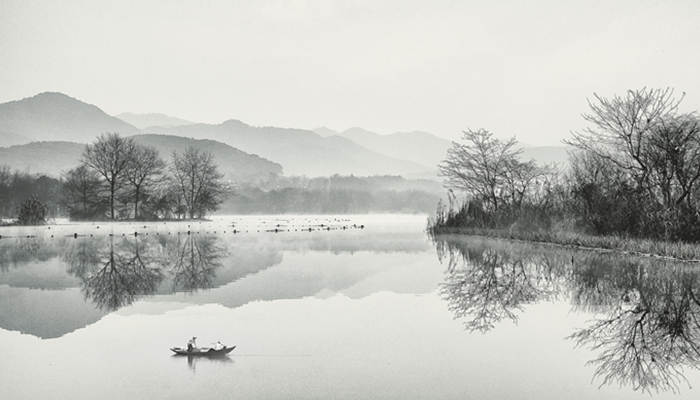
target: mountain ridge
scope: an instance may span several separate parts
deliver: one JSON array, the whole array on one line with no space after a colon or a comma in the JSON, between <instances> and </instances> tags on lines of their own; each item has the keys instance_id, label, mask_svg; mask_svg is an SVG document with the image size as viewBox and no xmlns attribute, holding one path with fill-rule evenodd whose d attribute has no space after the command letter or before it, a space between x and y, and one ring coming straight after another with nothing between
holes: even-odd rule
<instances>
[{"instance_id":1,"label":"mountain ridge","mask_svg":"<svg viewBox=\"0 0 700 400\"><path fill-rule=\"evenodd\" d=\"M161 126L166 127L194 124L196 122L189 121L181 118L168 115L161 113L142 113L124 112L114 116L134 126L140 130L146 129L147 128Z\"/></svg>"},{"instance_id":2,"label":"mountain ridge","mask_svg":"<svg viewBox=\"0 0 700 400\"><path fill-rule=\"evenodd\" d=\"M201 123L175 127L156 127L148 129L146 133L161 133L198 138L210 138L223 142L247 152L260 155L264 157L281 163L289 175L326 176L334 174L352 174L361 175L426 173L430 168L414 162L393 158L372 150L339 136L323 137L310 130L264 126L260 127L252 126L235 119L230 119L218 124L207 124Z\"/></svg>"},{"instance_id":3,"label":"mountain ridge","mask_svg":"<svg viewBox=\"0 0 700 400\"><path fill-rule=\"evenodd\" d=\"M418 130L414 131L396 132L388 134L382 134L370 131L360 127L353 127L340 132L326 127L321 127L323 134L329 135L333 134L350 139L355 142L383 153L401 159L409 159L430 166L436 167L445 157L448 149L453 141L436 136L428 132ZM548 164L555 163L561 166L568 165L568 146L544 145L531 145L519 143L523 150L521 158L525 160L533 159L539 164Z\"/></svg>"},{"instance_id":4,"label":"mountain ridge","mask_svg":"<svg viewBox=\"0 0 700 400\"><path fill-rule=\"evenodd\" d=\"M192 146L200 150L212 153L216 162L226 179L237 181L252 182L266 179L273 175L281 175L283 170L281 165L258 156L249 154L220 142L212 140L201 140L163 135L139 135L130 136L139 144L151 146L157 150L162 159L169 160L173 151L182 152L187 146ZM58 177L63 173L78 165L86 144L67 141L41 141L31 143L0 148L0 159L3 165L7 165L11 168L36 174Z\"/></svg>"},{"instance_id":5,"label":"mountain ridge","mask_svg":"<svg viewBox=\"0 0 700 400\"><path fill-rule=\"evenodd\" d=\"M42 92L37 95L0 104L0 146L6 146L10 144L23 144L34 141L49 141L56 140L80 142L89 142L99 135L106 132L118 132L125 135L139 132L137 128L115 117L109 115L95 105L87 103L59 92Z\"/></svg>"}]
</instances>

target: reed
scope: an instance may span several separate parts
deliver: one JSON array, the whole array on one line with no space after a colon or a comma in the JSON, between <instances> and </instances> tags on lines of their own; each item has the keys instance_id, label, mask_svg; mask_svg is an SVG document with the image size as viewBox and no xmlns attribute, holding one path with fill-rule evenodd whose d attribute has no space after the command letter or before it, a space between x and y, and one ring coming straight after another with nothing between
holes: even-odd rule
<instances>
[{"instance_id":1,"label":"reed","mask_svg":"<svg viewBox=\"0 0 700 400\"><path fill-rule=\"evenodd\" d=\"M677 241L668 241L637 238L615 235L591 235L581 233L555 230L545 231L529 231L510 229L499 229L483 228L438 224L442 219L432 218L428 226L428 232L433 235L448 234L458 234L473 235L541 243L547 243L576 248L585 248L593 250L612 251L654 257L659 257L700 262L700 244Z\"/></svg>"}]
</instances>

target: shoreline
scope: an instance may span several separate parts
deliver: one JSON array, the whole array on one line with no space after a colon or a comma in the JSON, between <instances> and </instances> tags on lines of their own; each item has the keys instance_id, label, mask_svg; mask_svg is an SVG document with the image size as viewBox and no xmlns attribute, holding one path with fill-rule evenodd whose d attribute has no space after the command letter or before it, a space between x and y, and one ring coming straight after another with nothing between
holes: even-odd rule
<instances>
[{"instance_id":1,"label":"shoreline","mask_svg":"<svg viewBox=\"0 0 700 400\"><path fill-rule=\"evenodd\" d=\"M602 252L614 252L622 254L690 263L700 263L700 244L633 238L618 236L602 236L590 235L568 232L523 232L500 229L473 228L467 227L428 227L427 231L431 236L452 235L477 236L546 245L572 249Z\"/></svg>"}]
</instances>

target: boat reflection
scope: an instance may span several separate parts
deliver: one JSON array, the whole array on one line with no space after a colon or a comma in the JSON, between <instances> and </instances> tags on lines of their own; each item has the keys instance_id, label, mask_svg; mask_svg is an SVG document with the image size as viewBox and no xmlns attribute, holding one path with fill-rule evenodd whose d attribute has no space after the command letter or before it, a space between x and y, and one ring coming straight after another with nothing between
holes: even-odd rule
<instances>
[{"instance_id":1,"label":"boat reflection","mask_svg":"<svg viewBox=\"0 0 700 400\"><path fill-rule=\"evenodd\" d=\"M574 310L593 314L594 318L584 328L576 330L568 337L576 345L591 349L596 355L589 363L595 367L594 376L602 385L614 383L643 391L676 391L685 381L684 370L700 368L700 272L695 265L653 259L583 251L469 237L442 236L433 238L440 259L448 265L440 292L448 307L469 331L488 332L504 319L516 322L526 305L545 300L568 299Z\"/></svg>"},{"instance_id":2,"label":"boat reflection","mask_svg":"<svg viewBox=\"0 0 700 400\"><path fill-rule=\"evenodd\" d=\"M177 362L181 362L182 359L186 359L188 367L192 370L193 373L196 372L196 368L198 363L204 363L227 364L233 364L234 360L227 354L222 355L214 357L206 357L187 355L182 355L174 354L169 357Z\"/></svg>"}]
</instances>

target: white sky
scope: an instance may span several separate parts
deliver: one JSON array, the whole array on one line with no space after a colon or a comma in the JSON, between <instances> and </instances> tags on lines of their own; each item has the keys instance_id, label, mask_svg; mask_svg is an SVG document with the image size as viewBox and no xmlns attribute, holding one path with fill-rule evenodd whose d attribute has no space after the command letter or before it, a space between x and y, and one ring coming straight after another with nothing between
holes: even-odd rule
<instances>
[{"instance_id":1,"label":"white sky","mask_svg":"<svg viewBox=\"0 0 700 400\"><path fill-rule=\"evenodd\" d=\"M671 87L687 92L685 108L698 109L700 89L700 1L440 1L267 1L54 1L0 0L0 103L48 91L59 91L99 106L112 115L123 111L161 112L196 121L219 122L233 117L252 124L305 128L326 126L337 129L359 126L384 133L422 129L448 138L457 136L463 128L488 128L503 137L515 135L522 141L534 144L556 144L582 125L580 114L586 110L586 100L594 91L607 95L642 86Z\"/></svg>"}]
</instances>

